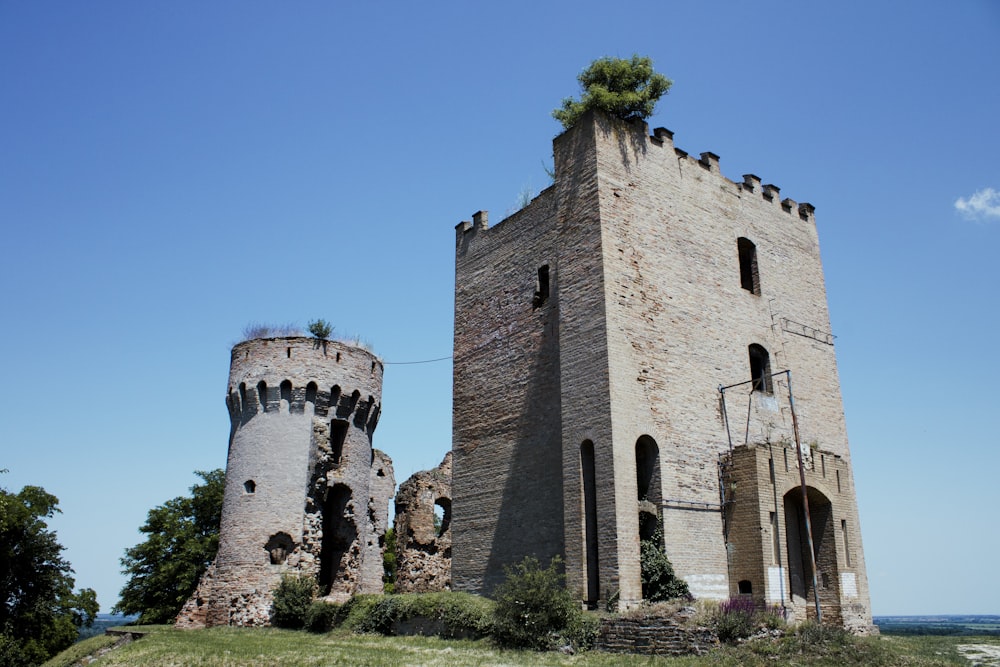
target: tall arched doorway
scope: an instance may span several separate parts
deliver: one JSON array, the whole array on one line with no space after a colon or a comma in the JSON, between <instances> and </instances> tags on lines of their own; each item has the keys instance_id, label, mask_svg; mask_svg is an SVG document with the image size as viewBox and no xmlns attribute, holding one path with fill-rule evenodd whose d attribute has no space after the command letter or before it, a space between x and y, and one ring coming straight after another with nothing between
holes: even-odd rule
<instances>
[{"instance_id":1,"label":"tall arched doorway","mask_svg":"<svg viewBox=\"0 0 1000 667\"><path fill-rule=\"evenodd\" d=\"M838 575L832 503L823 493L812 487L807 487L810 521L816 565L816 579L824 621L838 621L840 617L838 586ZM789 589L792 601L796 608L805 609L806 618L815 619L815 600L813 592L813 578L801 488L797 487L787 492L783 500L788 563Z\"/></svg>"},{"instance_id":2,"label":"tall arched doorway","mask_svg":"<svg viewBox=\"0 0 1000 667\"><path fill-rule=\"evenodd\" d=\"M580 451L581 463L581 477L583 492L583 520L585 571L586 575L585 592L585 601L589 607L596 607L599 599L599 557L597 531L597 505L596 476L594 446L591 440L585 440L581 445Z\"/></svg>"}]
</instances>

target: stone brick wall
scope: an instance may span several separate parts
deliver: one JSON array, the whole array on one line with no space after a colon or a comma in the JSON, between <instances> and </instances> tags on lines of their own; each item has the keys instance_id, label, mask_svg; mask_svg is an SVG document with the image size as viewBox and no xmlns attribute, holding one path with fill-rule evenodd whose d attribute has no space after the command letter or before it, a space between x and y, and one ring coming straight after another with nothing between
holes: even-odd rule
<instances>
[{"instance_id":1,"label":"stone brick wall","mask_svg":"<svg viewBox=\"0 0 1000 667\"><path fill-rule=\"evenodd\" d=\"M457 230L457 272L454 351L453 440L452 576L454 589L489 593L503 578L503 565L531 553L544 561L563 552L563 506L559 395L558 321L554 295L545 303L534 306L539 267L554 263L551 214L554 210L554 191L546 190L526 209L487 231L486 214L478 214L472 223L462 223Z\"/></svg>"},{"instance_id":2,"label":"stone brick wall","mask_svg":"<svg viewBox=\"0 0 1000 667\"><path fill-rule=\"evenodd\" d=\"M672 133L591 113L554 141L556 181L524 210L490 228L484 213L457 228L454 383L454 575L457 588L489 591L505 565L527 555L565 557L568 585L593 603L591 578L598 577L600 602L616 596L625 608L641 600L636 446L640 438L653 441L659 454L659 499L667 554L696 597L723 599L733 592L725 530L736 518L723 516L719 461L734 444L792 441L787 378L779 374L754 392L752 348L764 350L771 374L791 368L801 439L843 462L842 477L850 479L850 459L829 322L813 206L779 198L779 189L750 174L737 183L721 175L718 156L706 151L697 159L674 147ZM581 459L583 443L593 454L596 536L588 536ZM548 268L548 299L534 299L539 266ZM860 534L852 535L858 580L864 577ZM588 540L596 541L597 567L588 562ZM866 584L857 583L859 604L866 605ZM744 383L725 392L725 410L719 387Z\"/></svg>"},{"instance_id":3,"label":"stone brick wall","mask_svg":"<svg viewBox=\"0 0 1000 667\"><path fill-rule=\"evenodd\" d=\"M703 655L719 645L718 639L708 628L689 627L669 617L651 616L608 618L602 620L598 635L594 648L605 652L656 655L680 656L685 655Z\"/></svg>"},{"instance_id":4,"label":"stone brick wall","mask_svg":"<svg viewBox=\"0 0 1000 667\"><path fill-rule=\"evenodd\" d=\"M383 363L368 351L336 342L300 337L249 340L233 347L227 398L231 428L219 546L216 561L178 621L178 625L227 625L259 625L268 623L272 590L287 571L317 578L330 599L343 600L355 593L382 591L381 550L394 483L390 458L372 448L372 435L379 418Z\"/></svg>"}]
</instances>

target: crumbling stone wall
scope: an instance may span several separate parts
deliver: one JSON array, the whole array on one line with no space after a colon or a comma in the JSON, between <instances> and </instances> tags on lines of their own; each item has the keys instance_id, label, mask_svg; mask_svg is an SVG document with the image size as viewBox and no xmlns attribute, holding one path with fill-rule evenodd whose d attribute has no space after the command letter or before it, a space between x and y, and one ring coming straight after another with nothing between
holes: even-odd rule
<instances>
[{"instance_id":1,"label":"crumbling stone wall","mask_svg":"<svg viewBox=\"0 0 1000 667\"><path fill-rule=\"evenodd\" d=\"M719 639L709 628L694 626L682 619L652 614L638 616L618 617L602 619L594 649L614 653L679 656L688 655L704 655L719 645Z\"/></svg>"},{"instance_id":2,"label":"crumbling stone wall","mask_svg":"<svg viewBox=\"0 0 1000 667\"><path fill-rule=\"evenodd\" d=\"M341 602L356 593L374 593L382 591L382 546L387 523L388 503L395 485L390 457L372 448L372 435L378 423L383 369L381 361L367 350L341 343L301 337L246 340L233 348L227 397L231 427L219 547L215 562L178 618L177 627L268 624L273 590L285 573L317 578L321 595Z\"/></svg>"},{"instance_id":3,"label":"crumbling stone wall","mask_svg":"<svg viewBox=\"0 0 1000 667\"><path fill-rule=\"evenodd\" d=\"M418 472L401 484L395 500L395 532L397 548L397 567L395 585L395 592L431 592L451 589L451 482L452 474L451 453L449 452L439 466L432 470ZM440 508L441 515L440 525L435 527L435 507Z\"/></svg>"}]
</instances>

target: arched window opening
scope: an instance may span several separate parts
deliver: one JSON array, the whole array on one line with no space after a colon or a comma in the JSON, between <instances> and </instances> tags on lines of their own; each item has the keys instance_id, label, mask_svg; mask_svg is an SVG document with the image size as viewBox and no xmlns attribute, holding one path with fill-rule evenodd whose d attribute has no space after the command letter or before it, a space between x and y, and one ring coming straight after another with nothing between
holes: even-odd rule
<instances>
[{"instance_id":1,"label":"arched window opening","mask_svg":"<svg viewBox=\"0 0 1000 667\"><path fill-rule=\"evenodd\" d=\"M580 446L583 517L582 526L583 534L586 582L585 591L587 606L596 608L599 599L599 560L597 530L597 503L595 457L593 441L585 440Z\"/></svg>"},{"instance_id":2,"label":"arched window opening","mask_svg":"<svg viewBox=\"0 0 1000 667\"><path fill-rule=\"evenodd\" d=\"M254 480L246 480L244 483L244 490L246 494L254 494L256 489L256 485Z\"/></svg>"},{"instance_id":3,"label":"arched window opening","mask_svg":"<svg viewBox=\"0 0 1000 667\"><path fill-rule=\"evenodd\" d=\"M261 412L268 412L268 393L266 381L260 381L257 386L259 405L260 403Z\"/></svg>"},{"instance_id":4,"label":"arched window opening","mask_svg":"<svg viewBox=\"0 0 1000 667\"><path fill-rule=\"evenodd\" d=\"M306 388L305 403L312 406L312 411L315 412L316 400L318 388L316 382L309 382Z\"/></svg>"},{"instance_id":5,"label":"arched window opening","mask_svg":"<svg viewBox=\"0 0 1000 667\"><path fill-rule=\"evenodd\" d=\"M549 265L542 265L537 271L536 286L533 299L533 308L537 308L544 304L548 299L550 294Z\"/></svg>"},{"instance_id":6,"label":"arched window opening","mask_svg":"<svg viewBox=\"0 0 1000 667\"><path fill-rule=\"evenodd\" d=\"M332 463L335 466L340 466L343 455L343 450L349 426L349 422L340 419L331 421L330 434L330 440Z\"/></svg>"},{"instance_id":7,"label":"arched window opening","mask_svg":"<svg viewBox=\"0 0 1000 667\"><path fill-rule=\"evenodd\" d=\"M280 398L282 402L282 406L285 411L289 411L292 399L292 383L288 380L284 380L280 385Z\"/></svg>"},{"instance_id":8,"label":"arched window opening","mask_svg":"<svg viewBox=\"0 0 1000 667\"><path fill-rule=\"evenodd\" d=\"M757 344L751 344L748 348L751 375L753 390L762 392L766 394L772 394L773 392L769 354L765 348Z\"/></svg>"},{"instance_id":9,"label":"arched window opening","mask_svg":"<svg viewBox=\"0 0 1000 667\"><path fill-rule=\"evenodd\" d=\"M753 242L746 238L740 237L738 240L738 247L741 287L746 290L756 295L760 295L760 285L756 247Z\"/></svg>"},{"instance_id":10,"label":"arched window opening","mask_svg":"<svg viewBox=\"0 0 1000 667\"><path fill-rule=\"evenodd\" d=\"M638 500L649 500L655 503L659 502L660 498L659 483L659 456L657 443L650 437L644 434L637 440L635 448L637 484L637 492Z\"/></svg>"},{"instance_id":11,"label":"arched window opening","mask_svg":"<svg viewBox=\"0 0 1000 667\"><path fill-rule=\"evenodd\" d=\"M330 391L330 406L329 406L332 411L336 411L338 407L341 395L341 389L339 385L334 385Z\"/></svg>"},{"instance_id":12,"label":"arched window opening","mask_svg":"<svg viewBox=\"0 0 1000 667\"><path fill-rule=\"evenodd\" d=\"M747 580L742 580L738 582L738 593L741 595L752 595L752 585L751 581Z\"/></svg>"},{"instance_id":13,"label":"arched window opening","mask_svg":"<svg viewBox=\"0 0 1000 667\"><path fill-rule=\"evenodd\" d=\"M240 408L241 414L246 415L248 405L247 404L247 391L245 382L241 382L239 386L239 392Z\"/></svg>"},{"instance_id":14,"label":"arched window opening","mask_svg":"<svg viewBox=\"0 0 1000 667\"><path fill-rule=\"evenodd\" d=\"M437 536L441 537L449 530L451 518L451 499L442 497L435 500L434 511L434 525L436 529Z\"/></svg>"}]
</instances>

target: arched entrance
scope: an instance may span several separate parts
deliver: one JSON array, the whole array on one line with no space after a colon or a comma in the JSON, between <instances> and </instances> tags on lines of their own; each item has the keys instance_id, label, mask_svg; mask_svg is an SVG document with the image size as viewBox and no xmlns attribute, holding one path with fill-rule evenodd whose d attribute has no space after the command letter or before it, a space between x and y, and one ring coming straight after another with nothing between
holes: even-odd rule
<instances>
[{"instance_id":1,"label":"arched entrance","mask_svg":"<svg viewBox=\"0 0 1000 667\"><path fill-rule=\"evenodd\" d=\"M352 547L358 538L357 529L348 507L352 497L351 489L344 484L336 484L329 490L323 506L323 515L322 519L323 533L320 556L319 586L321 596L340 591L344 585L351 585L343 577L350 569L352 554Z\"/></svg>"},{"instance_id":2,"label":"arched entrance","mask_svg":"<svg viewBox=\"0 0 1000 667\"><path fill-rule=\"evenodd\" d=\"M833 509L830 500L820 491L812 487L807 487L808 504L816 566L816 579L824 622L839 622L840 612ZM813 588L813 576L801 489L796 487L785 494L783 499L788 566L789 590L793 604L796 608L805 610L805 618L814 619L816 615Z\"/></svg>"}]
</instances>

